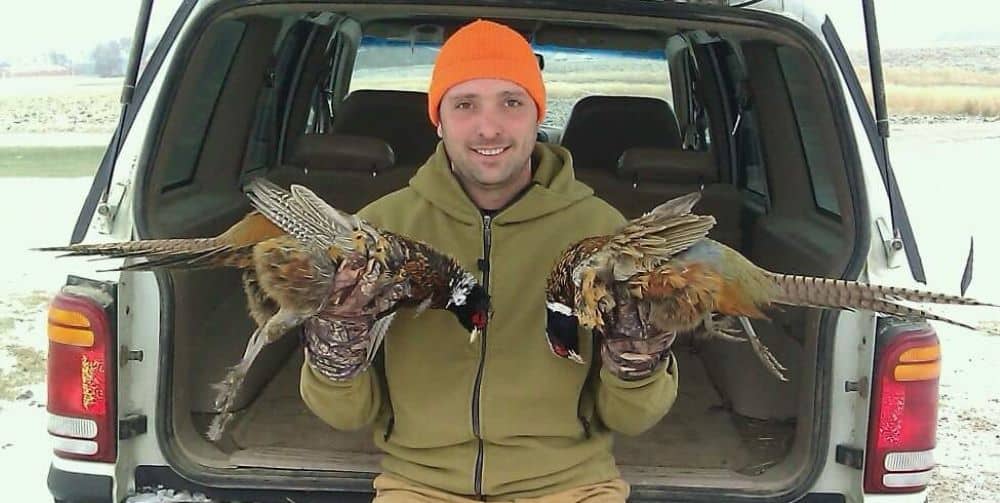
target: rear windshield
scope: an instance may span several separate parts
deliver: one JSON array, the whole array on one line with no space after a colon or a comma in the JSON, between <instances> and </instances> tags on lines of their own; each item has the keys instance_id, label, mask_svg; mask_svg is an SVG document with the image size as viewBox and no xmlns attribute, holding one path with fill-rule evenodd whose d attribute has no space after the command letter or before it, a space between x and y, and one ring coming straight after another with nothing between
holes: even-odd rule
<instances>
[{"instance_id":1,"label":"rear windshield","mask_svg":"<svg viewBox=\"0 0 1000 503\"><path fill-rule=\"evenodd\" d=\"M631 96L657 97L673 104L666 56L663 51L630 51L590 50L550 45L535 45L535 52L543 57L544 65L543 74L547 95L547 113L543 124L563 128L573 104L581 98L590 95ZM434 62L439 49L439 45L423 43L416 44L365 36L359 48L349 91L361 89L427 91Z\"/></svg>"}]
</instances>

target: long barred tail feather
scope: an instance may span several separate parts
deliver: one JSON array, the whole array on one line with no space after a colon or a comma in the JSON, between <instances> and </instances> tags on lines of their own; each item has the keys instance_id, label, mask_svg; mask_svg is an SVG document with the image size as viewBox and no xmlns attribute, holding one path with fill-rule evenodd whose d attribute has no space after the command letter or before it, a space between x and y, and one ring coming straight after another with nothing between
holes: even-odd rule
<instances>
[{"instance_id":1,"label":"long barred tail feather","mask_svg":"<svg viewBox=\"0 0 1000 503\"><path fill-rule=\"evenodd\" d=\"M962 322L932 313L924 309L904 305L899 302L909 302L925 304L937 304L1000 307L996 305L970 298L915 289L865 284L852 281L805 276L771 273L770 277L779 288L780 293L773 301L780 304L824 308L869 310L907 318L922 318L949 323L974 330L977 328Z\"/></svg>"},{"instance_id":2,"label":"long barred tail feather","mask_svg":"<svg viewBox=\"0 0 1000 503\"><path fill-rule=\"evenodd\" d=\"M113 243L81 244L35 248L36 251L61 251L66 252L61 256L73 256L100 255L113 258L162 254L163 255L195 250L199 251L216 247L221 244L214 238L197 238L193 239L170 239L131 241Z\"/></svg>"},{"instance_id":3,"label":"long barred tail feather","mask_svg":"<svg viewBox=\"0 0 1000 503\"><path fill-rule=\"evenodd\" d=\"M114 243L86 244L36 248L35 251L59 251L66 252L59 257L94 256L101 258L147 258L145 262L129 264L110 270L150 270L162 268L169 269L193 269L227 267L242 268L251 266L252 254L252 245L236 247L226 244L215 238L197 238L193 239L167 239L134 241Z\"/></svg>"},{"instance_id":4,"label":"long barred tail feather","mask_svg":"<svg viewBox=\"0 0 1000 503\"><path fill-rule=\"evenodd\" d=\"M815 302L818 307L846 307L865 308L857 302L873 299L922 303L983 306L1000 307L998 305L984 302L971 298L914 289L889 286L874 285L850 281L817 277L771 273L771 278L783 291L784 299L779 298L779 303L786 299L796 304L803 302Z\"/></svg>"},{"instance_id":5,"label":"long barred tail feather","mask_svg":"<svg viewBox=\"0 0 1000 503\"><path fill-rule=\"evenodd\" d=\"M918 308L906 306L889 301L882 301L875 304L875 308L871 310L894 315L909 319L920 318L944 322L963 327L974 331L979 330L978 328L963 322L932 313L926 310Z\"/></svg>"}]
</instances>

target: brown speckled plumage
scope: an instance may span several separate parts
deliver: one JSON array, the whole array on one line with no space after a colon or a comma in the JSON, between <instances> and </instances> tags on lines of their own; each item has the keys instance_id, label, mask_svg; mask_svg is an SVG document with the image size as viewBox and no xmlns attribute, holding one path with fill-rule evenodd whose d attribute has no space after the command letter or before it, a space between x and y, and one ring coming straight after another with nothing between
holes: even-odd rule
<instances>
[{"instance_id":1,"label":"brown speckled plumage","mask_svg":"<svg viewBox=\"0 0 1000 503\"><path fill-rule=\"evenodd\" d=\"M391 320L390 315L403 306L451 310L462 324L474 332L482 329L488 309L488 297L477 281L452 258L423 243L373 227L356 216L343 213L328 205L306 188L294 185L288 191L259 177L246 184L247 195L256 209L224 233L212 238L151 240L104 244L41 248L45 251L64 251L68 255L97 255L107 257L142 257L148 261L128 264L121 270L182 269L230 267L243 269L242 282L250 315L258 326L249 342L243 358L217 387L220 392L216 403L224 412L229 410L246 373L261 348L313 317L348 316L336 310L356 288L377 293L375 306L356 306L359 312ZM222 413L213 424L208 435L217 440L230 416ZM360 276L338 277L338 271L345 260L351 260L352 270L363 271ZM369 358L374 357L379 339L366 349Z\"/></svg>"},{"instance_id":2,"label":"brown speckled plumage","mask_svg":"<svg viewBox=\"0 0 1000 503\"><path fill-rule=\"evenodd\" d=\"M868 310L901 317L937 320L973 329L971 325L905 305L900 302L967 305L993 305L967 298L914 289L872 285L851 281L773 273L755 265L736 251L706 236L715 222L713 218L692 214L691 209L701 195L694 193L667 202L647 214L628 223L615 235L589 238L569 248L551 273L547 292L549 302L569 306L582 326L601 330L618 305L638 303L640 313L646 313L642 323L633 324L634 337L646 337L666 332L686 332L703 326L708 333L730 339L729 330L715 325L713 315L721 315L740 319L747 336L770 371L782 379L781 366L753 334L748 318L766 319L766 311L778 304L822 308Z\"/></svg>"}]
</instances>

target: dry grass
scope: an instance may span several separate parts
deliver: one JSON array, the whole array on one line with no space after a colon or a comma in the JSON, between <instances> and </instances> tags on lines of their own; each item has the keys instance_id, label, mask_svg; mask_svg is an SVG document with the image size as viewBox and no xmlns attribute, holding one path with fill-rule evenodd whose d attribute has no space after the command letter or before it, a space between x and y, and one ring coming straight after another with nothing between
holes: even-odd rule
<instances>
[{"instance_id":1,"label":"dry grass","mask_svg":"<svg viewBox=\"0 0 1000 503\"><path fill-rule=\"evenodd\" d=\"M547 86L547 95L553 98L571 98L576 99L593 94L623 95L634 96L653 96L672 101L671 93L669 85L645 83L638 84L626 84L614 81L594 81L590 82L558 82Z\"/></svg>"},{"instance_id":2,"label":"dry grass","mask_svg":"<svg viewBox=\"0 0 1000 503\"><path fill-rule=\"evenodd\" d=\"M898 67L884 69L887 107L891 115L943 115L985 117L1000 117L1000 73L951 68L931 68ZM867 67L858 67L856 70L870 102L870 76Z\"/></svg>"},{"instance_id":3,"label":"dry grass","mask_svg":"<svg viewBox=\"0 0 1000 503\"><path fill-rule=\"evenodd\" d=\"M18 342L16 336L12 333L17 326L18 318L4 315L0 317L0 400L13 400L21 394L26 386L43 382L46 368L46 357L44 352L36 348L27 346Z\"/></svg>"},{"instance_id":4,"label":"dry grass","mask_svg":"<svg viewBox=\"0 0 1000 503\"><path fill-rule=\"evenodd\" d=\"M425 77L404 77L396 78L384 76L378 77L354 78L351 83L351 89L396 90L426 92L428 87L428 79Z\"/></svg>"},{"instance_id":5,"label":"dry grass","mask_svg":"<svg viewBox=\"0 0 1000 503\"><path fill-rule=\"evenodd\" d=\"M1000 72L993 72L979 71L957 68L940 67L932 68L902 67L888 67L883 70L886 83L910 86L921 86L925 87L947 85L981 87L1000 87ZM855 67L859 77L863 82L870 80L868 67Z\"/></svg>"},{"instance_id":6,"label":"dry grass","mask_svg":"<svg viewBox=\"0 0 1000 503\"><path fill-rule=\"evenodd\" d=\"M890 113L909 115L949 115L983 117L1000 117L1000 87L931 86L923 87L889 84L886 89L887 105Z\"/></svg>"},{"instance_id":7,"label":"dry grass","mask_svg":"<svg viewBox=\"0 0 1000 503\"><path fill-rule=\"evenodd\" d=\"M0 347L0 351L6 352L6 357L13 361L9 368L0 369L0 400L13 400L22 392L24 387L39 383L44 381L46 366L46 356L44 352L38 349L11 342Z\"/></svg>"}]
</instances>

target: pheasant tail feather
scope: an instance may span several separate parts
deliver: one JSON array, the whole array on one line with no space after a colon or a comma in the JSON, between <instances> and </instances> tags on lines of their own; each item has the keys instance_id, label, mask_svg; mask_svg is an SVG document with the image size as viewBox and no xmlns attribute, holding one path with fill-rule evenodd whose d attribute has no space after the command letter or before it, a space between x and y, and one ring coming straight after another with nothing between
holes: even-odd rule
<instances>
[{"instance_id":1,"label":"pheasant tail feather","mask_svg":"<svg viewBox=\"0 0 1000 503\"><path fill-rule=\"evenodd\" d=\"M905 306L898 302L904 301L927 304L937 304L1000 307L996 305L969 298L915 289L865 284L857 282L816 277L780 274L769 274L780 291L773 302L789 305L828 308L869 310L907 318L924 318L948 323L976 330L976 328L962 322L931 313L921 308Z\"/></svg>"},{"instance_id":2,"label":"pheasant tail feather","mask_svg":"<svg viewBox=\"0 0 1000 503\"><path fill-rule=\"evenodd\" d=\"M147 258L146 262L126 265L112 270L149 270L161 268L176 269L188 269L230 267L250 267L252 258L251 246L234 247L223 242L216 238L145 240L113 243L87 244L36 248L37 251L60 251L65 252L62 256L96 256L106 258Z\"/></svg>"}]
</instances>

